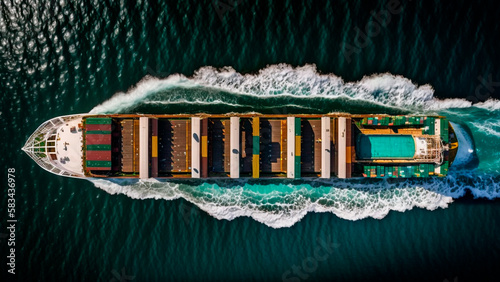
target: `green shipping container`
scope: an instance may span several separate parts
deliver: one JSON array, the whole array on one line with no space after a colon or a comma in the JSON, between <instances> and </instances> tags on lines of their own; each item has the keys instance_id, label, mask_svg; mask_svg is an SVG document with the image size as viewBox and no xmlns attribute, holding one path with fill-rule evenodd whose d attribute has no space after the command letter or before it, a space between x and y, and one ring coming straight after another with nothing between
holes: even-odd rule
<instances>
[{"instance_id":1,"label":"green shipping container","mask_svg":"<svg viewBox=\"0 0 500 282\"><path fill-rule=\"evenodd\" d=\"M411 178L409 177L413 177L413 167L411 166L407 166L408 177Z\"/></svg>"},{"instance_id":2,"label":"green shipping container","mask_svg":"<svg viewBox=\"0 0 500 282\"><path fill-rule=\"evenodd\" d=\"M434 135L435 131L435 118L428 118L430 119L429 126L429 130L428 134L433 135Z\"/></svg>"},{"instance_id":3,"label":"green shipping container","mask_svg":"<svg viewBox=\"0 0 500 282\"><path fill-rule=\"evenodd\" d=\"M398 169L399 177L404 178L406 177L404 167L399 167Z\"/></svg>"},{"instance_id":4,"label":"green shipping container","mask_svg":"<svg viewBox=\"0 0 500 282\"><path fill-rule=\"evenodd\" d=\"M448 174L448 171L449 163L450 162L446 161L441 165L441 174L446 175Z\"/></svg>"},{"instance_id":5,"label":"green shipping container","mask_svg":"<svg viewBox=\"0 0 500 282\"><path fill-rule=\"evenodd\" d=\"M86 134L105 134L103 135L111 134L111 131L105 131L98 130L94 131L86 131Z\"/></svg>"},{"instance_id":6,"label":"green shipping container","mask_svg":"<svg viewBox=\"0 0 500 282\"><path fill-rule=\"evenodd\" d=\"M86 146L88 151L107 151L111 150L111 145L107 144L99 144L95 145L88 145Z\"/></svg>"},{"instance_id":7,"label":"green shipping container","mask_svg":"<svg viewBox=\"0 0 500 282\"><path fill-rule=\"evenodd\" d=\"M426 164L420 164L419 167L420 173L422 178L423 177L427 177L429 176L428 165Z\"/></svg>"},{"instance_id":8,"label":"green shipping container","mask_svg":"<svg viewBox=\"0 0 500 282\"><path fill-rule=\"evenodd\" d=\"M364 169L364 173L365 177L369 177L370 175L370 166L364 166L363 169Z\"/></svg>"},{"instance_id":9,"label":"green shipping container","mask_svg":"<svg viewBox=\"0 0 500 282\"><path fill-rule=\"evenodd\" d=\"M423 134L430 134L430 135L434 134L434 119L435 118L429 117L424 121L424 125Z\"/></svg>"},{"instance_id":10,"label":"green shipping container","mask_svg":"<svg viewBox=\"0 0 500 282\"><path fill-rule=\"evenodd\" d=\"M447 143L449 142L449 131L448 120L446 119L442 119L441 122L441 136L444 142Z\"/></svg>"},{"instance_id":11,"label":"green shipping container","mask_svg":"<svg viewBox=\"0 0 500 282\"><path fill-rule=\"evenodd\" d=\"M111 118L86 118L86 124L111 124Z\"/></svg>"},{"instance_id":12,"label":"green shipping container","mask_svg":"<svg viewBox=\"0 0 500 282\"><path fill-rule=\"evenodd\" d=\"M424 171L424 164L419 164L419 167L418 165L420 173L423 173Z\"/></svg>"},{"instance_id":13,"label":"green shipping container","mask_svg":"<svg viewBox=\"0 0 500 282\"><path fill-rule=\"evenodd\" d=\"M428 176L429 176L434 173L434 164L427 164Z\"/></svg>"},{"instance_id":14,"label":"green shipping container","mask_svg":"<svg viewBox=\"0 0 500 282\"><path fill-rule=\"evenodd\" d=\"M111 167L111 161L86 161L86 166L89 167Z\"/></svg>"},{"instance_id":15,"label":"green shipping container","mask_svg":"<svg viewBox=\"0 0 500 282\"><path fill-rule=\"evenodd\" d=\"M418 177L420 176L418 168L418 166L411 166L412 176L413 177Z\"/></svg>"}]
</instances>

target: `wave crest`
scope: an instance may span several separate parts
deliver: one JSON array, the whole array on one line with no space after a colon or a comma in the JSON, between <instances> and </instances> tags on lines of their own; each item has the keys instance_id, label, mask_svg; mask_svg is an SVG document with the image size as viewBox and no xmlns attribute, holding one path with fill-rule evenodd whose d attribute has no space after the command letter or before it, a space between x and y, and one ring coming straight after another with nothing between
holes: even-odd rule
<instances>
[{"instance_id":1,"label":"wave crest","mask_svg":"<svg viewBox=\"0 0 500 282\"><path fill-rule=\"evenodd\" d=\"M222 102L230 102L234 100L229 96L242 94L258 98L288 96L299 98L349 99L369 102L388 107L392 107L419 112L439 111L444 109L472 107L472 103L464 99L446 99L442 100L435 98L433 88L427 84L419 86L403 76L385 73L366 76L355 82L346 82L341 78L333 74L322 74L318 72L315 65L307 65L295 68L286 64L270 65L254 74L242 74L230 67L218 69L211 67L203 67L197 70L192 77L175 74L163 79L147 76L126 93L118 93L107 101L95 107L90 113L112 113L124 110L144 101L152 102L172 99L156 94L167 89L184 88L200 88L208 90L218 90L228 92L222 98ZM495 110L500 109L500 101L492 99L485 102L476 104L475 106ZM210 95L205 94L200 97L210 100ZM173 96L174 101L179 97Z\"/></svg>"}]
</instances>

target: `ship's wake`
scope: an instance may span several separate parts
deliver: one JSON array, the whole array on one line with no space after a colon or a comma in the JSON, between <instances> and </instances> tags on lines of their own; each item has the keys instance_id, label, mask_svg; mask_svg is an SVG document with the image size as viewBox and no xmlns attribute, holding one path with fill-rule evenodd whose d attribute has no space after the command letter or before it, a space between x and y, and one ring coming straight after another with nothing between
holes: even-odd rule
<instances>
[{"instance_id":1,"label":"ship's wake","mask_svg":"<svg viewBox=\"0 0 500 282\"><path fill-rule=\"evenodd\" d=\"M394 182L386 179L370 180L339 180L302 182L298 183L286 181L278 182L250 183L246 181L212 181L208 183L174 182L162 181L151 179L143 181L126 181L92 180L95 185L111 194L121 193L136 199L156 199L171 200L182 198L194 204L215 218L230 220L242 216L248 216L273 228L289 227L299 221L309 212L331 212L342 219L355 220L371 217L380 219L386 216L391 210L403 212L415 207L428 209L445 208L456 198L463 196L468 188L477 197L495 198L500 196L500 178L489 175L473 175L464 171L455 171L444 179L409 180Z\"/></svg>"},{"instance_id":2,"label":"ship's wake","mask_svg":"<svg viewBox=\"0 0 500 282\"><path fill-rule=\"evenodd\" d=\"M500 151L496 147L500 142L500 101L492 100L475 104L463 99L451 99L441 100L434 97L434 91L430 85L417 86L405 77L385 73L368 76L356 82L345 82L335 75L318 73L314 65L295 68L282 64L267 67L256 74L241 74L230 68L218 70L211 67L200 68L192 77L173 75L165 79L147 77L127 93L119 93L93 109L91 113L124 113L129 112L160 113L233 112L302 113L346 112L355 113L424 114L442 114L453 120L460 146L456 161L446 178L398 180L386 179L362 179L291 182L287 180L258 182L239 180L227 180L200 182L190 180L176 182L155 180L137 181L91 180L95 185L111 194L121 193L133 198L142 199L152 198L169 200L184 198L216 218L229 220L242 216L247 216L274 228L292 226L309 212L331 212L344 219L355 220L368 217L383 218L391 210L404 212L415 207L428 209L445 208L455 199L463 196L468 189L474 196L492 199L500 196Z\"/></svg>"},{"instance_id":3,"label":"ship's wake","mask_svg":"<svg viewBox=\"0 0 500 282\"><path fill-rule=\"evenodd\" d=\"M387 73L367 76L356 82L344 82L343 79L332 74L319 74L313 64L295 68L285 64L271 65L255 74L241 74L230 68L216 69L212 67L204 67L196 71L192 78L176 74L163 79L147 76L133 88L126 93L117 93L110 99L92 109L91 113L113 113L122 112L127 113L139 109L145 109L145 105L158 104L162 105L164 111L169 109L168 104L177 105L181 103L194 104L206 104L205 108L195 109L211 111L209 106L227 104L234 107L236 112L240 108L250 107L259 112L262 106L270 105L280 109L289 105L295 106L299 109L309 104L315 105L316 112L326 112L340 111L345 112L360 111L359 107L378 107L378 111L392 112L410 111L414 113L426 113L455 108L470 108L472 103L464 99L449 99L441 100L434 97L434 89L429 85L416 85L410 80L404 77ZM478 108L495 109L500 109L500 102L496 99L474 105ZM285 102L277 106L276 101ZM332 108L332 104L340 106ZM339 100L340 104L332 103Z\"/></svg>"}]
</instances>

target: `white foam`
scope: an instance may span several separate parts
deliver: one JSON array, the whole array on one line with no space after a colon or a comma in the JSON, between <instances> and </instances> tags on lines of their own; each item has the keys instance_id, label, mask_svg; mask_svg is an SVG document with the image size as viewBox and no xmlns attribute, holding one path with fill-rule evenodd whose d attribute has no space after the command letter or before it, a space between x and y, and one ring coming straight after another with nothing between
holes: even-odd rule
<instances>
[{"instance_id":1,"label":"white foam","mask_svg":"<svg viewBox=\"0 0 500 282\"><path fill-rule=\"evenodd\" d=\"M158 199L171 200L182 198L194 204L204 211L216 218L230 220L243 216L250 217L257 221L274 228L290 227L300 220L309 212L330 212L341 218L349 220L357 220L369 217L380 219L384 217L391 211L403 212L417 207L432 210L439 208L446 208L456 198L463 197L467 189L471 191L476 198L485 198L492 199L500 197L500 186L499 179L489 175L465 169L451 171L447 178L433 178L422 180L410 180L394 183L389 183L384 180L375 182L343 181L338 180L320 181L315 181L323 186L318 187L307 184L296 186L288 184L277 184L270 188L250 185L243 180L232 182L231 188L224 188L224 184L204 184L200 186L193 186L186 184L163 182L153 179L142 180L137 182L126 180L117 183L102 179L90 179L95 185L111 194L124 194L135 199Z\"/></svg>"},{"instance_id":2,"label":"white foam","mask_svg":"<svg viewBox=\"0 0 500 282\"><path fill-rule=\"evenodd\" d=\"M302 67L294 68L286 64L279 64L266 67L255 74L241 74L229 67L224 68L219 70L212 67L204 67L195 72L193 80L202 85L223 89L232 92L243 93L260 96L272 96L284 94L291 94L295 96L326 96L334 94L333 91L341 89L344 84L342 79L334 75L324 75L317 73L315 65L306 65Z\"/></svg>"},{"instance_id":3,"label":"white foam","mask_svg":"<svg viewBox=\"0 0 500 282\"><path fill-rule=\"evenodd\" d=\"M207 101L198 99L194 100L180 99L179 100L167 101L148 101L144 102L145 104L158 105L174 105L178 104L189 105L189 104L194 105L222 105L236 107L240 106L240 105L232 103L228 103L224 101L218 99L213 101Z\"/></svg>"},{"instance_id":4,"label":"white foam","mask_svg":"<svg viewBox=\"0 0 500 282\"><path fill-rule=\"evenodd\" d=\"M476 107L487 109L491 111L500 110L500 100L494 99L489 99L489 100L475 104Z\"/></svg>"},{"instance_id":5,"label":"white foam","mask_svg":"<svg viewBox=\"0 0 500 282\"><path fill-rule=\"evenodd\" d=\"M144 104L157 105L174 105L179 104L190 105L188 104L195 105L221 105L233 107L250 106L255 106L253 105L244 105L240 104L232 103L219 99L217 99L210 101L200 99L196 99L190 100L183 98L177 98L176 96L175 100L170 100L168 97L167 100L157 101L147 101L143 102ZM313 108L305 106L293 104L284 104L286 105L281 104L280 107L289 107L307 110L312 110ZM272 109L276 108L276 106L259 106L259 109Z\"/></svg>"},{"instance_id":6,"label":"white foam","mask_svg":"<svg viewBox=\"0 0 500 282\"><path fill-rule=\"evenodd\" d=\"M433 182L434 188L425 187L420 185L410 186L409 183L389 184L383 181L376 184L355 184L337 181L325 182L328 186L314 188L309 185L296 186L284 185L276 186L274 191L268 192L255 192L251 185L243 183L238 187L224 188L216 184L211 187L202 187L149 180L142 181L132 184L121 183L117 184L107 180L91 180L95 185L111 194L121 193L136 199L158 199L173 200L181 197L194 204L215 218L230 220L243 216L251 217L257 221L274 228L289 227L299 221L309 212L331 212L343 219L354 220L370 217L379 219L385 217L391 210L403 212L416 207L432 210L439 208L445 208L453 201L452 196L446 195L446 191L439 191L446 186Z\"/></svg>"},{"instance_id":7,"label":"white foam","mask_svg":"<svg viewBox=\"0 0 500 282\"><path fill-rule=\"evenodd\" d=\"M468 108L472 106L472 102L465 100L466 99L454 98L441 100L439 99L433 98L432 101L427 102L426 105L426 109L429 110L437 110L435 111L449 109L464 108Z\"/></svg>"},{"instance_id":8,"label":"white foam","mask_svg":"<svg viewBox=\"0 0 500 282\"><path fill-rule=\"evenodd\" d=\"M472 106L471 102L464 99L435 99L433 88L427 84L419 86L403 76L385 73L366 76L356 82L346 82L341 78L332 74L322 74L318 72L315 65L307 65L295 68L286 64L269 65L255 74L242 74L230 67L219 69L212 67L203 67L196 71L192 77L188 78L182 75L172 75L164 79L147 77L126 93L117 93L112 98L93 109L90 113L108 113L122 111L144 100L152 94L169 88L201 86L213 90L221 90L233 95L245 95L263 98L280 96L284 97L288 96L296 98L319 98L332 99L345 98L353 100L366 101L384 106L393 107L420 112L437 111L456 108L467 108ZM476 104L474 106L492 110L500 109L500 101L492 99L485 102ZM159 96L159 102L166 98ZM169 97L171 103L176 97ZM157 100L148 100L149 104ZM207 97L208 102L211 97Z\"/></svg>"},{"instance_id":9,"label":"white foam","mask_svg":"<svg viewBox=\"0 0 500 282\"><path fill-rule=\"evenodd\" d=\"M149 95L157 93L159 91L176 87L194 87L194 85L182 75L173 75L164 79L160 79L152 77L146 77L138 83L136 87L132 88L126 93L120 92L113 95L110 99L95 107L89 112L93 114L116 113L131 107L147 98Z\"/></svg>"},{"instance_id":10,"label":"white foam","mask_svg":"<svg viewBox=\"0 0 500 282\"><path fill-rule=\"evenodd\" d=\"M471 122L471 124L477 128L479 132L481 132L487 135L493 136L500 137L500 120L494 119L489 119L484 121L478 122Z\"/></svg>"}]
</instances>

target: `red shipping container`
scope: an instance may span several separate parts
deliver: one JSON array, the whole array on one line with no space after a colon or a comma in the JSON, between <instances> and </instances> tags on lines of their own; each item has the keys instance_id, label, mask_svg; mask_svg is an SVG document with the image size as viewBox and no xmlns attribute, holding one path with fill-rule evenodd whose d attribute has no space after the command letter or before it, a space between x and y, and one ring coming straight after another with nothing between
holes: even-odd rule
<instances>
[{"instance_id":1,"label":"red shipping container","mask_svg":"<svg viewBox=\"0 0 500 282\"><path fill-rule=\"evenodd\" d=\"M86 128L86 131L111 131L111 124L87 124L85 128Z\"/></svg>"},{"instance_id":2,"label":"red shipping container","mask_svg":"<svg viewBox=\"0 0 500 282\"><path fill-rule=\"evenodd\" d=\"M111 151L86 151L86 160L93 161L111 161Z\"/></svg>"},{"instance_id":3,"label":"red shipping container","mask_svg":"<svg viewBox=\"0 0 500 282\"><path fill-rule=\"evenodd\" d=\"M111 144L111 134L88 134L90 135L86 135L86 145L90 145L107 144Z\"/></svg>"}]
</instances>

